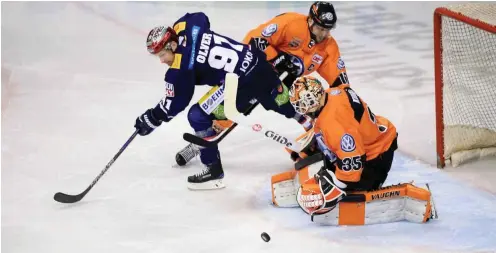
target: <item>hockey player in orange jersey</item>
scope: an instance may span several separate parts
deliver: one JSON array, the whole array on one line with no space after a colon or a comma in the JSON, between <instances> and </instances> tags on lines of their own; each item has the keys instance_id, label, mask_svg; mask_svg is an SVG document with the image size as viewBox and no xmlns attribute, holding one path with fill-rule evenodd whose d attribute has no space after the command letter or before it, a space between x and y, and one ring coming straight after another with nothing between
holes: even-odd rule
<instances>
[{"instance_id":1,"label":"hockey player in orange jersey","mask_svg":"<svg viewBox=\"0 0 496 253\"><path fill-rule=\"evenodd\" d=\"M327 81L330 86L335 87L343 84L348 85L348 79L344 62L340 56L338 45L329 32L336 27L337 17L333 5L327 2L315 2L310 7L308 15L296 13L284 13L277 16L247 33L243 42L264 51L267 56L267 60L271 63L280 76L284 73L288 74L283 81L288 89L296 78L304 74L306 75L316 71ZM294 118L307 132L312 126L313 122L308 117L294 113L292 106L288 103L283 105L281 111L284 111L287 118ZM195 145L189 144L175 155L178 165L183 166L200 153ZM214 121L213 127L219 134L234 124L230 119Z\"/></svg>"},{"instance_id":2,"label":"hockey player in orange jersey","mask_svg":"<svg viewBox=\"0 0 496 253\"><path fill-rule=\"evenodd\" d=\"M299 172L292 171L272 176L273 201L276 206L287 207L295 204L287 196L296 195L297 204L306 212L312 216L312 220L325 224L344 225L361 225L396 221L404 219L420 223L429 220L432 214L431 194L428 190L417 187L410 183L386 187L382 187L390 170L397 145L397 134L395 126L385 118L374 114L365 102L348 86L330 88L325 91L320 81L312 76L299 77L290 88L290 102L298 113L308 115L315 119L313 131L318 148L314 150L324 153L324 166L313 176L307 168ZM388 212L386 216L376 214ZM292 192L291 186L298 192ZM298 178L297 182L291 178Z\"/></svg>"},{"instance_id":3,"label":"hockey player in orange jersey","mask_svg":"<svg viewBox=\"0 0 496 253\"><path fill-rule=\"evenodd\" d=\"M316 2L311 5L308 16L297 13L284 13L279 15L250 31L245 37L243 42L256 47L262 50L266 53L268 62L271 62L279 74L286 71L290 74L283 82L289 87L297 77L309 74L316 71L324 78L331 87L336 87L342 84L348 84L348 80L345 65L340 55L339 48L335 39L331 36L330 31L336 27L337 17L333 5L327 2Z\"/></svg>"}]
</instances>

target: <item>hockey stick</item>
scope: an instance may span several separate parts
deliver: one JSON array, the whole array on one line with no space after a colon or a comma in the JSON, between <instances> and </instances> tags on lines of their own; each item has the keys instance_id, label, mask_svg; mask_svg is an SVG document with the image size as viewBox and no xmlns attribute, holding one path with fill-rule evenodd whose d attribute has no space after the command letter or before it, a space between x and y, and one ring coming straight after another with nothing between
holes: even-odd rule
<instances>
[{"instance_id":1,"label":"hockey stick","mask_svg":"<svg viewBox=\"0 0 496 253\"><path fill-rule=\"evenodd\" d=\"M213 148L217 147L218 143L224 139L230 131L231 132L237 125L237 123L235 123L222 133L218 135L213 138L209 139L208 140L194 135L189 133L184 133L183 135L183 139L188 142L192 143L198 146L209 148Z\"/></svg>"},{"instance_id":2,"label":"hockey stick","mask_svg":"<svg viewBox=\"0 0 496 253\"><path fill-rule=\"evenodd\" d=\"M209 139L205 139L194 135L189 133L183 133L183 139L188 142L192 143L198 146L209 148L215 148L239 123L235 122L229 128L213 138ZM234 103L234 111L232 104L228 110L230 110L229 114L234 115L232 114L238 115L239 113L236 108L235 102L237 93L238 83L238 79L236 75L231 73L226 74L225 85L236 85L235 89L228 89L232 92L235 91L234 96L234 100L231 96L228 100L233 100L229 103ZM256 107L259 103L258 101L251 105L249 109L242 114L247 117ZM288 75L288 72L283 72L279 78L282 82ZM273 134L276 136L281 136L276 133ZM233 75L236 77L233 80ZM230 116L226 118L231 119ZM225 95L225 100L227 97ZM223 102L226 104L226 101ZM227 108L225 105L225 109ZM228 115L226 112L226 116ZM230 95L233 96L233 94Z\"/></svg>"},{"instance_id":3,"label":"hockey stick","mask_svg":"<svg viewBox=\"0 0 496 253\"><path fill-rule=\"evenodd\" d=\"M188 142L192 143L196 145L209 148L213 148L217 147L218 143L222 141L238 124L235 121L231 126L213 138L209 139L208 140L194 135L189 133L184 133L183 135L183 139ZM247 111L243 113L246 116L250 114L255 108L259 103L258 101L249 107Z\"/></svg>"},{"instance_id":4,"label":"hockey stick","mask_svg":"<svg viewBox=\"0 0 496 253\"><path fill-rule=\"evenodd\" d=\"M231 119L239 124L238 118L241 114L237 109L236 104L236 100L238 88L238 76L233 73L227 73L225 78L224 101L224 112L227 118ZM254 123L249 126L246 124L247 127L251 127L254 131L260 133L269 138L285 146L289 149L298 152L301 150L300 143L296 142L292 142L289 138L285 137L273 130L269 129L264 129L260 124ZM281 80L285 79L289 73L285 72L278 78Z\"/></svg>"},{"instance_id":5,"label":"hockey stick","mask_svg":"<svg viewBox=\"0 0 496 253\"><path fill-rule=\"evenodd\" d=\"M295 170L298 171L308 166L323 160L324 158L323 153L318 153L302 159L295 163Z\"/></svg>"},{"instance_id":6,"label":"hockey stick","mask_svg":"<svg viewBox=\"0 0 496 253\"><path fill-rule=\"evenodd\" d=\"M118 152L109 162L106 166L100 173L86 189L86 190L79 194L75 195L71 195L60 192L57 192L54 196L54 200L61 203L74 203L80 201L92 188L106 172L112 165L121 154L128 146L131 143L138 133L137 129L121 148Z\"/></svg>"}]
</instances>

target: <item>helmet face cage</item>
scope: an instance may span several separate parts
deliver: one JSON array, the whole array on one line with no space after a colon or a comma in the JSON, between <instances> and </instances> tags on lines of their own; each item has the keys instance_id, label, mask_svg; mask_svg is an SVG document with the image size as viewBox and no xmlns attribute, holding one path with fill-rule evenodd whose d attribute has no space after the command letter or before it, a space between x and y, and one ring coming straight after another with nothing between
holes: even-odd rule
<instances>
[{"instance_id":1,"label":"helmet face cage","mask_svg":"<svg viewBox=\"0 0 496 253\"><path fill-rule=\"evenodd\" d=\"M311 7L309 12L309 16L311 17L315 24L316 24L326 29L334 29L336 25L337 19L337 18L333 5L327 2L315 2Z\"/></svg>"},{"instance_id":2,"label":"helmet face cage","mask_svg":"<svg viewBox=\"0 0 496 253\"><path fill-rule=\"evenodd\" d=\"M314 77L308 76L306 77L301 77L296 80L291 87L289 94L290 96L290 101L296 112L300 114L305 114L315 112L320 106L320 100L324 93L322 85L319 80Z\"/></svg>"},{"instance_id":3,"label":"helmet face cage","mask_svg":"<svg viewBox=\"0 0 496 253\"><path fill-rule=\"evenodd\" d=\"M148 52L152 54L155 54L159 52L163 49L166 48L164 49L170 50L171 49L169 43L171 41L177 41L177 36L174 30L169 27L161 26L160 26L153 28L148 34L146 43Z\"/></svg>"}]
</instances>

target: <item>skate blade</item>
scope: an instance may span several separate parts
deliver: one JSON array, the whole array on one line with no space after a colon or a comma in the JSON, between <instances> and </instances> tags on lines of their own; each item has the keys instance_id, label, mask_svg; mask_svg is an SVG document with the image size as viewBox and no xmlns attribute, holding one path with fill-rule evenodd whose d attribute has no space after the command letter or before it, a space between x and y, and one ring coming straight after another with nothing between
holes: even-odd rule
<instances>
[{"instance_id":1,"label":"skate blade","mask_svg":"<svg viewBox=\"0 0 496 253\"><path fill-rule=\"evenodd\" d=\"M428 183L426 183L426 186L430 193L431 193L431 197L430 201L431 205L431 219L438 219L438 215L436 207L434 201L432 191L431 192L430 187Z\"/></svg>"},{"instance_id":2,"label":"skate blade","mask_svg":"<svg viewBox=\"0 0 496 253\"><path fill-rule=\"evenodd\" d=\"M213 190L225 188L225 186L221 178L216 180L212 180L202 183L188 183L188 189L193 190Z\"/></svg>"}]
</instances>

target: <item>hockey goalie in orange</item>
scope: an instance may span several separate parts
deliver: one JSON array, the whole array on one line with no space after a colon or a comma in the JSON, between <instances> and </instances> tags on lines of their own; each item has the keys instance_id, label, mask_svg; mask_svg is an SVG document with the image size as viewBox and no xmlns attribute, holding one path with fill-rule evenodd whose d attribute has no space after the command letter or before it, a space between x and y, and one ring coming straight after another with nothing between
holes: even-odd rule
<instances>
[{"instance_id":1,"label":"hockey goalie in orange","mask_svg":"<svg viewBox=\"0 0 496 253\"><path fill-rule=\"evenodd\" d=\"M417 187L410 183L401 184L387 187L382 187L390 170L397 145L397 134L395 126L385 118L374 114L365 102L348 86L331 88L325 91L320 81L314 77L306 76L297 79L290 88L290 101L297 112L312 117L315 121L313 130L306 134L316 139L308 145L313 146L309 155L308 149L294 160L298 161L315 152L323 152L324 164L315 174L308 167L297 172L293 171L272 176L272 191L274 204L281 207L298 205L312 217L312 221L324 224L339 225L364 225L405 220L422 223L436 216L429 190Z\"/></svg>"}]
</instances>

